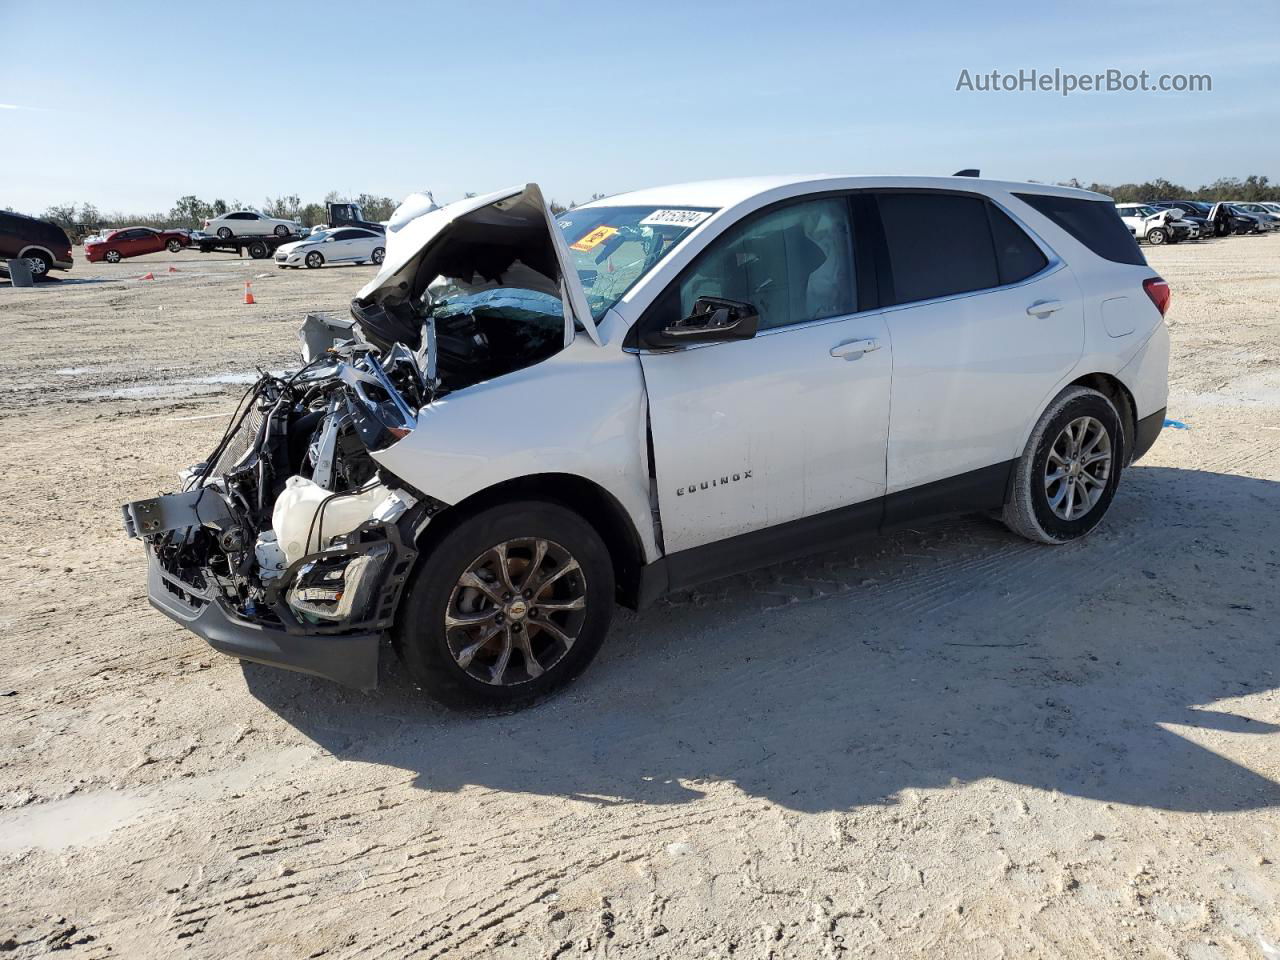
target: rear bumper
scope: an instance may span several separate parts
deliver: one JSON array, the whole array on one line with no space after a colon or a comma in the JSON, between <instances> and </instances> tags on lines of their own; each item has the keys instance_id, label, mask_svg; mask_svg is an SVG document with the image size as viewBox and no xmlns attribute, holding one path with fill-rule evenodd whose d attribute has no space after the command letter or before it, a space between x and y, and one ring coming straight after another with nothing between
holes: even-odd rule
<instances>
[{"instance_id":1,"label":"rear bumper","mask_svg":"<svg viewBox=\"0 0 1280 960\"><path fill-rule=\"evenodd\" d=\"M192 586L173 577L164 570L152 549L147 546L149 600L154 607L207 642L213 649L233 657L321 677L362 690L373 690L377 685L379 651L382 632L372 632L344 635L318 635L296 634L244 621L228 613L217 598L203 597Z\"/></svg>"},{"instance_id":2,"label":"rear bumper","mask_svg":"<svg viewBox=\"0 0 1280 960\"><path fill-rule=\"evenodd\" d=\"M1162 408L1156 412L1138 421L1136 427L1134 442L1134 452L1131 462L1136 462L1149 451L1158 438L1163 426L1166 415L1167 408Z\"/></svg>"}]
</instances>

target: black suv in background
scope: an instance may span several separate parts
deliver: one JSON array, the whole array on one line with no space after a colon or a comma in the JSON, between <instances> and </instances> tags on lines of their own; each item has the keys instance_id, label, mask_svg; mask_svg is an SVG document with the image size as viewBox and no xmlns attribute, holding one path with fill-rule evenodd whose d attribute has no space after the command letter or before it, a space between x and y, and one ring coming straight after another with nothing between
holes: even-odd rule
<instances>
[{"instance_id":1,"label":"black suv in background","mask_svg":"<svg viewBox=\"0 0 1280 960\"><path fill-rule=\"evenodd\" d=\"M56 224L14 213L0 211L0 269L7 273L5 262L12 259L26 259L30 265L32 275L37 278L45 276L52 269L70 270L73 266L72 245L65 231Z\"/></svg>"}]
</instances>

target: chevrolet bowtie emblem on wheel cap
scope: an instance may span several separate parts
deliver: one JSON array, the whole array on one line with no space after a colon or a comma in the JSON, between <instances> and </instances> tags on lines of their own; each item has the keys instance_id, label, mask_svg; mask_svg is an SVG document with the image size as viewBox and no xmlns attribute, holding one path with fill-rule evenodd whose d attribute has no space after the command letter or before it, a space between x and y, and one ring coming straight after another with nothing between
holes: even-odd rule
<instances>
[{"instance_id":1,"label":"chevrolet bowtie emblem on wheel cap","mask_svg":"<svg viewBox=\"0 0 1280 960\"><path fill-rule=\"evenodd\" d=\"M676 492L676 496L682 496L687 493L691 494L700 490L705 490L753 478L753 471L748 470L727 475L707 481L703 481L678 488Z\"/></svg>"}]
</instances>

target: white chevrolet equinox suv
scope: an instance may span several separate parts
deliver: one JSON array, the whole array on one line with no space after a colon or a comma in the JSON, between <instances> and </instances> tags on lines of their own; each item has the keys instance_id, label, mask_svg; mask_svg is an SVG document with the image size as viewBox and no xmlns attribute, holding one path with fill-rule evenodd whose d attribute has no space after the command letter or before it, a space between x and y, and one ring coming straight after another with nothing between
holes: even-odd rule
<instances>
[{"instance_id":1,"label":"white chevrolet equinox suv","mask_svg":"<svg viewBox=\"0 0 1280 960\"><path fill-rule=\"evenodd\" d=\"M602 646L616 602L640 608L662 594L927 518L966 512L998 512L1012 532L1047 545L1079 539L1102 521L1126 467L1150 448L1163 424L1167 390L1169 288L1148 266L1109 198L1080 190L956 177L770 177L669 186L608 198L555 216L534 184L438 207L414 198L390 220L385 263L352 303L352 319L307 317L300 369L263 378L249 390L211 457L183 472L180 491L124 506L126 530L146 543L151 603L225 653L372 689L381 648L389 640L420 687L445 703L507 706L536 699L581 672Z\"/></svg>"}]
</instances>

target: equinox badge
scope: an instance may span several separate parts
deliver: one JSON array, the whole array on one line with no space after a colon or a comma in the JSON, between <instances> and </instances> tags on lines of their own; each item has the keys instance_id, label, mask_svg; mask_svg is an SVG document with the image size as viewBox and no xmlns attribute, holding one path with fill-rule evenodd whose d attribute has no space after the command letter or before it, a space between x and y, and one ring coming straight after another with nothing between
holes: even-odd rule
<instances>
[{"instance_id":1,"label":"equinox badge","mask_svg":"<svg viewBox=\"0 0 1280 960\"><path fill-rule=\"evenodd\" d=\"M687 493L691 494L700 490L706 490L718 486L722 486L752 478L753 471L748 470L723 476L717 479L691 484L686 487L677 488L676 496L682 496Z\"/></svg>"}]
</instances>

